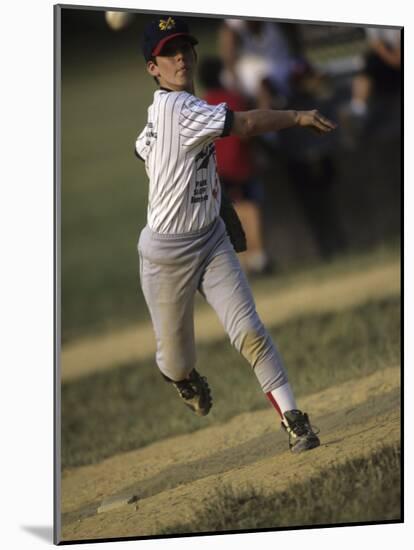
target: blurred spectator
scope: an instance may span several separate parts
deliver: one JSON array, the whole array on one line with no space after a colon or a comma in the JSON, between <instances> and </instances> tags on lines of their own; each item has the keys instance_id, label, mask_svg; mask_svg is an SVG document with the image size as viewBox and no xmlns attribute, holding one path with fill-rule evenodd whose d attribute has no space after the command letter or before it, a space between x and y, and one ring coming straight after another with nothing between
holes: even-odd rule
<instances>
[{"instance_id":1,"label":"blurred spectator","mask_svg":"<svg viewBox=\"0 0 414 550\"><path fill-rule=\"evenodd\" d=\"M353 145L355 138L362 134L369 121L369 117L373 113L372 104L372 99L390 99L392 95L399 94L401 87L401 31L396 29L376 28L367 28L366 33L369 49L364 61L364 69L353 78L351 91L352 95L350 103L341 110L341 122L345 131L345 144Z\"/></svg>"},{"instance_id":2,"label":"blurred spectator","mask_svg":"<svg viewBox=\"0 0 414 550\"><path fill-rule=\"evenodd\" d=\"M344 250L347 245L335 199L336 166L333 154L337 146L335 136L316 136L311 133L301 132L294 128L285 132L281 132L279 138L280 160L285 167L292 188L310 230L320 256L323 260L329 260L337 253ZM313 71L305 72L297 80L291 95L292 109L299 105L305 110L316 108L333 120L336 107L335 98L327 98L324 92L324 85L321 81L321 94L313 75Z\"/></svg>"},{"instance_id":3,"label":"blurred spectator","mask_svg":"<svg viewBox=\"0 0 414 550\"><path fill-rule=\"evenodd\" d=\"M220 51L226 70L226 81L244 92L250 100L250 104L262 108L300 108L304 110L318 108L329 117L331 109L317 99L318 95L326 95L326 83L324 77L307 62L303 53L297 25L268 22L235 20L225 20L220 30ZM286 169L290 184L308 225L321 258L328 259L345 247L345 239L334 200L335 166L332 151L332 142L315 137L310 133L297 132L293 129L256 140L256 144L260 144L261 151L266 153L268 170L271 174L276 156Z\"/></svg>"},{"instance_id":4,"label":"blurred spectator","mask_svg":"<svg viewBox=\"0 0 414 550\"><path fill-rule=\"evenodd\" d=\"M298 79L306 72L308 82L318 84L324 77L310 65L306 58L299 24L269 22L234 19L225 19L219 30L219 49L221 58L224 64L223 83L227 88L237 90L245 96L250 108L273 109L285 109L290 101ZM280 137L276 132L259 136L254 140L257 147L258 158L263 168L273 163L274 150Z\"/></svg>"},{"instance_id":5,"label":"blurred spectator","mask_svg":"<svg viewBox=\"0 0 414 550\"><path fill-rule=\"evenodd\" d=\"M264 247L261 207L260 203L262 199L263 191L261 183L254 178L255 170L249 140L243 140L236 136L229 136L216 142L217 167L221 183L233 202L245 230L247 242L247 251L240 255L240 261L246 272L251 275L266 274L272 272L272 267ZM232 111L243 111L247 109L246 101L238 92L226 89L221 82L220 77L222 73L223 65L218 57L207 57L200 62L199 73L200 82L206 91L204 98L209 104L216 105L224 101Z\"/></svg>"},{"instance_id":6,"label":"blurred spectator","mask_svg":"<svg viewBox=\"0 0 414 550\"><path fill-rule=\"evenodd\" d=\"M281 24L268 21L252 21L236 19L226 19L221 26L219 33L219 41L220 55L225 67L224 83L228 88L237 89L246 96L259 108L283 108L291 91L291 79L303 63L300 56L300 45L294 33L296 25L289 25L289 34Z\"/></svg>"}]
</instances>

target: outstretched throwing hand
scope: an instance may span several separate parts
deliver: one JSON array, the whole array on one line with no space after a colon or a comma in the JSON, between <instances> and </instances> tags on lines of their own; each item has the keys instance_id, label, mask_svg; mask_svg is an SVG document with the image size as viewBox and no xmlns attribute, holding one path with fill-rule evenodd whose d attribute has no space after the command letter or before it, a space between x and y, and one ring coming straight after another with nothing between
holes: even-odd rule
<instances>
[{"instance_id":1,"label":"outstretched throwing hand","mask_svg":"<svg viewBox=\"0 0 414 550\"><path fill-rule=\"evenodd\" d=\"M297 111L297 126L306 127L314 131L319 134L324 134L329 132L337 128L337 124L336 124L321 114L316 109L309 111Z\"/></svg>"}]
</instances>

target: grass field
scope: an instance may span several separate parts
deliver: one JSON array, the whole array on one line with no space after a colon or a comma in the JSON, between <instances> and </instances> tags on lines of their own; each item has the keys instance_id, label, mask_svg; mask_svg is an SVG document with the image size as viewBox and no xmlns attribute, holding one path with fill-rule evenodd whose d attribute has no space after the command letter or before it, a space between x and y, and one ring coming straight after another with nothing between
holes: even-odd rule
<instances>
[{"instance_id":1,"label":"grass field","mask_svg":"<svg viewBox=\"0 0 414 550\"><path fill-rule=\"evenodd\" d=\"M163 381L152 358L137 364L121 365L108 371L95 374L62 386L62 462L63 468L95 463L116 453L137 448L163 438L191 431L226 420L239 413L260 409L268 406L255 377L247 363L225 340L216 344L198 346L198 369L207 375L213 392L214 406L209 416L201 419L188 414L188 410L179 402L175 390ZM347 380L360 377L382 367L400 364L400 306L399 297L382 300L336 314L312 315L292 321L270 331L283 356L296 394L300 397Z\"/></svg>"},{"instance_id":2,"label":"grass field","mask_svg":"<svg viewBox=\"0 0 414 550\"><path fill-rule=\"evenodd\" d=\"M214 498L196 515L197 520L189 523L177 523L162 529L161 534L172 534L215 532L230 530L253 530L312 525L312 526L361 522L399 520L401 516L401 452L398 446L382 448L367 458L352 459L341 465L328 468L324 473L292 486L286 491L270 495L265 495L256 489L238 489L226 485L218 490Z\"/></svg>"}]
</instances>

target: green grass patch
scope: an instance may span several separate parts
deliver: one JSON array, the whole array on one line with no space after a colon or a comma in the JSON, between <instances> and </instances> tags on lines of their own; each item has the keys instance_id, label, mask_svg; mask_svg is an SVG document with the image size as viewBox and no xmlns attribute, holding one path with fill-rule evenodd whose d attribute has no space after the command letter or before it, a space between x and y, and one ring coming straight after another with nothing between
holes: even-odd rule
<instances>
[{"instance_id":1,"label":"green grass patch","mask_svg":"<svg viewBox=\"0 0 414 550\"><path fill-rule=\"evenodd\" d=\"M383 447L368 458L360 458L349 460L341 465L331 467L322 473L304 482L295 484L286 491L267 496L252 487L241 490L226 485L218 489L215 495L204 508L196 513L197 521L173 525L163 529L159 534L172 534L268 529L286 527L397 520L401 519L401 455L399 446Z\"/></svg>"},{"instance_id":2,"label":"green grass patch","mask_svg":"<svg viewBox=\"0 0 414 550\"><path fill-rule=\"evenodd\" d=\"M97 373L62 385L62 468L94 463L120 452L135 449L164 438L189 432L225 421L240 413L264 408L269 406L249 365L231 346L227 340L198 346L198 370L207 376L212 389L214 405L210 415L202 419L192 415L180 401L174 388L163 380L153 359L127 365L116 365L109 371ZM342 312L307 316L273 328L270 331L284 359L292 385L297 396L309 394L339 383L366 375L377 369L400 363L400 299L395 297Z\"/></svg>"}]
</instances>

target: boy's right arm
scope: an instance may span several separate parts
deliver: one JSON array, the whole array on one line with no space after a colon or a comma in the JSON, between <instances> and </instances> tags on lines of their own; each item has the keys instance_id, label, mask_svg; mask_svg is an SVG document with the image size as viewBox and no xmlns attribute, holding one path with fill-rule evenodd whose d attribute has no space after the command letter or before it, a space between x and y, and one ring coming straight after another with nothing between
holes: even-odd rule
<instances>
[{"instance_id":1,"label":"boy's right arm","mask_svg":"<svg viewBox=\"0 0 414 550\"><path fill-rule=\"evenodd\" d=\"M337 125L322 115L317 110L307 111L281 110L254 110L243 112L235 112L232 127L231 134L245 138L276 131L296 126L305 127L310 129L320 134L324 134L329 132L337 127Z\"/></svg>"}]
</instances>

